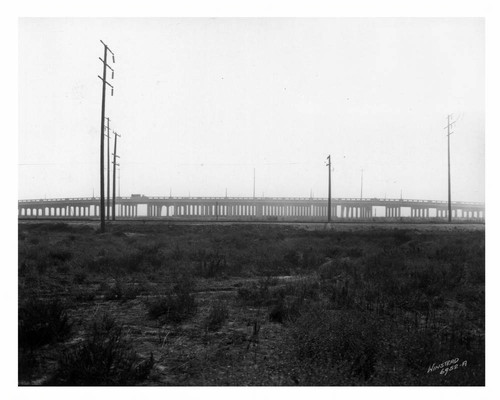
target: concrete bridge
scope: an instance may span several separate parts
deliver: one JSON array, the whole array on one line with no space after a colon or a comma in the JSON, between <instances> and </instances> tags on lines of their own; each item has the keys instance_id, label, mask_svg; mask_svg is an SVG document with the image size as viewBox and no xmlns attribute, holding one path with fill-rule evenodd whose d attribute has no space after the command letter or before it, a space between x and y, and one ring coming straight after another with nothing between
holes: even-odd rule
<instances>
[{"instance_id":1,"label":"concrete bridge","mask_svg":"<svg viewBox=\"0 0 500 400\"><path fill-rule=\"evenodd\" d=\"M141 195L133 195L129 197L117 197L115 205L115 214L117 219L126 218L236 220L326 221L328 213L328 200L324 198L276 198L264 197L256 198L234 197L152 197ZM331 205L332 220L344 220L403 219L448 219L448 205L447 201L399 199L359 198L332 198ZM18 218L45 217L65 217L86 218L99 217L100 198L70 198L23 200L18 201ZM457 220L485 221L485 203L452 201L452 217Z\"/></svg>"}]
</instances>

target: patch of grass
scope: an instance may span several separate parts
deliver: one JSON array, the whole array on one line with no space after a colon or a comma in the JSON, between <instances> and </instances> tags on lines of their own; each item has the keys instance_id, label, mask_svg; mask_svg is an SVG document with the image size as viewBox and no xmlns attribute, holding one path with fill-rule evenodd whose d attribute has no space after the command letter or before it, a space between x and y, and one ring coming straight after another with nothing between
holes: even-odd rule
<instances>
[{"instance_id":1,"label":"patch of grass","mask_svg":"<svg viewBox=\"0 0 500 400\"><path fill-rule=\"evenodd\" d=\"M374 373L381 346L379 327L377 320L364 313L355 312L333 311L317 306L307 308L306 312L302 313L290 328L288 345L293 359L297 362L300 382L305 385L329 385L368 381Z\"/></svg>"}]
</instances>

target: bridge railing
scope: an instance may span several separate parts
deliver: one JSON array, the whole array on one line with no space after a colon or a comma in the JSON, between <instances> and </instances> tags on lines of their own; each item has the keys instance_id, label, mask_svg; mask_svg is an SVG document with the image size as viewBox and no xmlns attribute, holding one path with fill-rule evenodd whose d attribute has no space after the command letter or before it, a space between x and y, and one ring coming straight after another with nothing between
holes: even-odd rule
<instances>
[{"instance_id":1,"label":"bridge railing","mask_svg":"<svg viewBox=\"0 0 500 400\"><path fill-rule=\"evenodd\" d=\"M151 196L132 197L126 196L116 197L116 201L134 201L134 200L147 202L151 200L188 201L257 201L262 202L271 201L279 201L283 202L292 201L327 202L328 198L286 197L195 197L181 197ZM366 198L332 198L332 203L346 202L367 203L371 203L375 202L380 203L420 204L425 205L446 205L448 201L436 200L408 199ZM76 198L63 198L41 199L26 199L18 200L18 204L33 204L46 203L90 201L100 201L99 197L78 197ZM452 206L479 206L484 207L484 203L478 202L453 201Z\"/></svg>"}]
</instances>

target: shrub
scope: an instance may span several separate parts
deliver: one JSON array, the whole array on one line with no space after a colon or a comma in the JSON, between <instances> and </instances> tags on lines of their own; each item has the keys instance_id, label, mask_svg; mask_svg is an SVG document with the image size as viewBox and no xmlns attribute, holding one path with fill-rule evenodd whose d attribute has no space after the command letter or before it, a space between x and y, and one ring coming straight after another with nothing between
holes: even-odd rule
<instances>
[{"instance_id":1,"label":"shrub","mask_svg":"<svg viewBox=\"0 0 500 400\"><path fill-rule=\"evenodd\" d=\"M115 320L107 314L97 316L86 333L85 340L75 348L64 352L60 357L57 371L48 383L52 385L128 385L137 383L146 379L154 364L152 352L148 360L141 360L133 350L129 341L124 337L122 327L116 324Z\"/></svg>"},{"instance_id":2,"label":"shrub","mask_svg":"<svg viewBox=\"0 0 500 400\"><path fill-rule=\"evenodd\" d=\"M69 319L66 305L57 299L49 302L39 300L34 298L30 298L23 304L19 306L18 327L18 331L19 347L34 349L49 343L63 340L70 335L72 325Z\"/></svg>"},{"instance_id":3,"label":"shrub","mask_svg":"<svg viewBox=\"0 0 500 400\"><path fill-rule=\"evenodd\" d=\"M141 288L133 284L126 284L120 279L115 279L114 283L111 286L104 282L100 285L104 293L104 300L119 300L124 301L131 300L135 299L140 292Z\"/></svg>"},{"instance_id":4,"label":"shrub","mask_svg":"<svg viewBox=\"0 0 500 400\"><path fill-rule=\"evenodd\" d=\"M197 275L206 278L211 278L222 275L227 271L227 265L225 256L218 253L218 251L214 251L216 252L210 253L200 252L199 257L199 263L198 267L196 271Z\"/></svg>"},{"instance_id":5,"label":"shrub","mask_svg":"<svg viewBox=\"0 0 500 400\"><path fill-rule=\"evenodd\" d=\"M82 288L77 288L72 296L75 301L82 302L89 302L95 299L97 293L93 290L86 290Z\"/></svg>"},{"instance_id":6,"label":"shrub","mask_svg":"<svg viewBox=\"0 0 500 400\"><path fill-rule=\"evenodd\" d=\"M294 267L298 267L300 263L302 260L301 254L299 254L296 250L290 249L292 250L289 250L284 254L283 259L284 263L286 263Z\"/></svg>"},{"instance_id":7,"label":"shrub","mask_svg":"<svg viewBox=\"0 0 500 400\"><path fill-rule=\"evenodd\" d=\"M410 241L412 237L408 232L407 230L401 229L395 229L393 233L394 243L398 246Z\"/></svg>"},{"instance_id":8,"label":"shrub","mask_svg":"<svg viewBox=\"0 0 500 400\"><path fill-rule=\"evenodd\" d=\"M301 279L297 281L289 283L272 291L272 301L274 304L270 310L269 317L270 321L282 323L292 321L298 318L305 303L309 300L319 300L319 284L316 280L310 279Z\"/></svg>"},{"instance_id":9,"label":"shrub","mask_svg":"<svg viewBox=\"0 0 500 400\"><path fill-rule=\"evenodd\" d=\"M85 283L88 277L87 271L81 270L76 272L75 273L73 277L73 282L77 284L81 284Z\"/></svg>"},{"instance_id":10,"label":"shrub","mask_svg":"<svg viewBox=\"0 0 500 400\"><path fill-rule=\"evenodd\" d=\"M260 306L268 303L270 298L269 285L264 281L259 281L259 283L252 282L252 284L238 288L237 294L240 301L247 305Z\"/></svg>"},{"instance_id":11,"label":"shrub","mask_svg":"<svg viewBox=\"0 0 500 400\"><path fill-rule=\"evenodd\" d=\"M54 260L57 262L63 262L67 261L71 259L73 255L72 254L69 250L61 249L54 249L49 252L49 256Z\"/></svg>"},{"instance_id":12,"label":"shrub","mask_svg":"<svg viewBox=\"0 0 500 400\"><path fill-rule=\"evenodd\" d=\"M280 297L275 305L271 309L269 313L269 320L272 322L276 322L280 323L291 322L295 320L300 316L300 312L303 304L303 299L295 297Z\"/></svg>"},{"instance_id":13,"label":"shrub","mask_svg":"<svg viewBox=\"0 0 500 400\"><path fill-rule=\"evenodd\" d=\"M188 318L196 313L197 307L195 296L191 293L193 289L193 282L185 275L176 283L172 289L167 290L167 293L152 300L148 300L146 304L149 316L155 319L162 318L167 322L179 323Z\"/></svg>"},{"instance_id":14,"label":"shrub","mask_svg":"<svg viewBox=\"0 0 500 400\"><path fill-rule=\"evenodd\" d=\"M205 329L212 331L218 330L222 326L229 316L229 312L227 306L225 302L219 300L212 305L208 316L205 321Z\"/></svg>"}]
</instances>

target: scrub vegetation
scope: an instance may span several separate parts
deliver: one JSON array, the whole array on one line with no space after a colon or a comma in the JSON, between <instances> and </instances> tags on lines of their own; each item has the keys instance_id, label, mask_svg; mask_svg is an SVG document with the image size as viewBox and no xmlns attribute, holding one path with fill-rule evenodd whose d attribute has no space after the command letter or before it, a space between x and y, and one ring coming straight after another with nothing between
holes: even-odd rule
<instances>
[{"instance_id":1,"label":"scrub vegetation","mask_svg":"<svg viewBox=\"0 0 500 400\"><path fill-rule=\"evenodd\" d=\"M485 385L485 248L484 225L389 225L339 224L327 229L323 225L221 224L115 223L102 235L93 223L77 224L19 222L19 322L19 385L436 385Z\"/></svg>"}]
</instances>

